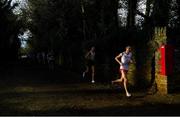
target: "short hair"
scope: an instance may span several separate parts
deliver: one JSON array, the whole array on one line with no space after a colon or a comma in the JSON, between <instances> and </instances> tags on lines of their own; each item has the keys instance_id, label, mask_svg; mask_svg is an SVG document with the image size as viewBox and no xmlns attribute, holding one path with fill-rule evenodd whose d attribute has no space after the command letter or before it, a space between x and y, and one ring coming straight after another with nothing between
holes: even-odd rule
<instances>
[{"instance_id":1,"label":"short hair","mask_svg":"<svg viewBox=\"0 0 180 117\"><path fill-rule=\"evenodd\" d=\"M126 49L131 49L131 46L126 46Z\"/></svg>"}]
</instances>

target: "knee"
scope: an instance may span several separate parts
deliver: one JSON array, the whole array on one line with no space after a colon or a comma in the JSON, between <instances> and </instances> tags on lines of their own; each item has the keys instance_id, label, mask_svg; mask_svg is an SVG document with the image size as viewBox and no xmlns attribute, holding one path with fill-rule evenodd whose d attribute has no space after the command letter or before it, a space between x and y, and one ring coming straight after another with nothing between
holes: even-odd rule
<instances>
[{"instance_id":1,"label":"knee","mask_svg":"<svg viewBox=\"0 0 180 117\"><path fill-rule=\"evenodd\" d=\"M95 73L93 70L92 72L93 76Z\"/></svg>"},{"instance_id":2,"label":"knee","mask_svg":"<svg viewBox=\"0 0 180 117\"><path fill-rule=\"evenodd\" d=\"M95 72L95 70L93 68L92 71L93 75Z\"/></svg>"},{"instance_id":3,"label":"knee","mask_svg":"<svg viewBox=\"0 0 180 117\"><path fill-rule=\"evenodd\" d=\"M125 77L124 79L124 83L127 83L127 79Z\"/></svg>"}]
</instances>

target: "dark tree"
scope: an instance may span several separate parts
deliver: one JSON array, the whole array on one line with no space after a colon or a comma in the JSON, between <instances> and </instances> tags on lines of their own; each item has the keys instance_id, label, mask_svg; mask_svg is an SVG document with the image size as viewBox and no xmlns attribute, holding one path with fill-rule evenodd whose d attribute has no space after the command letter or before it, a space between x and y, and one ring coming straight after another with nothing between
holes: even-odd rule
<instances>
[{"instance_id":1,"label":"dark tree","mask_svg":"<svg viewBox=\"0 0 180 117\"><path fill-rule=\"evenodd\" d=\"M19 17L13 13L13 9L19 4L16 3L12 5L11 6L12 0L0 0L0 37L1 35L0 42L0 51L1 55L0 60L2 63L6 63L8 61L17 60L18 56L18 50L20 47L20 41L18 37L19 33L21 32L20 30L22 27L21 23L22 23Z\"/></svg>"}]
</instances>

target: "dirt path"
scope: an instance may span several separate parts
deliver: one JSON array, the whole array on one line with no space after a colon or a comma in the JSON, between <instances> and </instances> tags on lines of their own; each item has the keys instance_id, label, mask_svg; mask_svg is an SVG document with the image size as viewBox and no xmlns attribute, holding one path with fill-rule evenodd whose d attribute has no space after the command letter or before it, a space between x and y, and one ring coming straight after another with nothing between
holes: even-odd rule
<instances>
[{"instance_id":1,"label":"dirt path","mask_svg":"<svg viewBox=\"0 0 180 117\"><path fill-rule=\"evenodd\" d=\"M1 115L175 115L180 114L179 110L180 104L180 95L176 94L172 95L164 96L157 95L149 96L142 92L133 92L133 98L126 98L123 91L119 89L114 88L107 84L93 84L95 85L84 83L79 84L63 85L47 85L21 86L1 87L0 90L1 97L0 98L0 109Z\"/></svg>"},{"instance_id":2,"label":"dirt path","mask_svg":"<svg viewBox=\"0 0 180 117\"><path fill-rule=\"evenodd\" d=\"M109 82L103 83L99 82L99 83L92 84L85 81L77 74L59 69L52 72L49 71L43 67L34 67L16 66L15 69L8 70L6 74L1 77L0 88L0 115L180 115L179 106L180 108L180 94L173 94L164 96L160 95L148 95L144 92L137 91L132 92L132 98L126 98L122 89L112 86Z\"/></svg>"}]
</instances>

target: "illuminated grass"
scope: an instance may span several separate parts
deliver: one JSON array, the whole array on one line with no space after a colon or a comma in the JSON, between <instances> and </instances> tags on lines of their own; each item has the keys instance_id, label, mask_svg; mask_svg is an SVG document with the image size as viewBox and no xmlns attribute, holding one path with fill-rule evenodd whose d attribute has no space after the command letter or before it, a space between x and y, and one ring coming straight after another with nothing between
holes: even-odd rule
<instances>
[{"instance_id":1,"label":"illuminated grass","mask_svg":"<svg viewBox=\"0 0 180 117\"><path fill-rule=\"evenodd\" d=\"M139 93L133 93L133 96L130 100L125 97L124 91L116 89L108 84L96 84L92 85L92 84L85 83L83 84L79 84L57 85L50 85L28 86L6 87L1 87L0 95L2 95L0 98L0 110L6 109L2 114L8 114L13 111L16 115L27 114L45 114L50 113L63 114L67 115L76 113L77 116L78 112L75 110L96 110L104 108L115 107L122 108L127 107L142 107L149 104L151 105L160 104L180 104L180 94L173 95L163 96L152 95L154 96L145 96L145 94L141 92Z\"/></svg>"}]
</instances>

